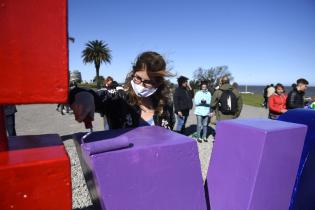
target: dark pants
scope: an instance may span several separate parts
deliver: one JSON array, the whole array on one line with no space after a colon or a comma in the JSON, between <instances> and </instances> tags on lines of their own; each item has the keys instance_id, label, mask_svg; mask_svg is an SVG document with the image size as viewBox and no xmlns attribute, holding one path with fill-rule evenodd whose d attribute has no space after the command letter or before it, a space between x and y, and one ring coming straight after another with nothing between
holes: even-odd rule
<instances>
[{"instance_id":1,"label":"dark pants","mask_svg":"<svg viewBox=\"0 0 315 210\"><path fill-rule=\"evenodd\" d=\"M10 115L6 116L5 121L6 128L7 130L8 136L16 136L15 123L15 114Z\"/></svg>"},{"instance_id":2,"label":"dark pants","mask_svg":"<svg viewBox=\"0 0 315 210\"><path fill-rule=\"evenodd\" d=\"M203 116L197 115L197 138L201 138L201 130L203 133L202 138L205 139L207 138L207 128L209 120L209 116Z\"/></svg>"},{"instance_id":3,"label":"dark pants","mask_svg":"<svg viewBox=\"0 0 315 210\"><path fill-rule=\"evenodd\" d=\"M185 126L189 115L189 110L182 110L183 118L178 116L176 113L176 123L175 128L174 130L180 133L184 134L185 130Z\"/></svg>"},{"instance_id":4,"label":"dark pants","mask_svg":"<svg viewBox=\"0 0 315 210\"><path fill-rule=\"evenodd\" d=\"M267 109L268 107L268 97L264 97L264 103L263 103L265 108Z\"/></svg>"},{"instance_id":5,"label":"dark pants","mask_svg":"<svg viewBox=\"0 0 315 210\"><path fill-rule=\"evenodd\" d=\"M59 106L60 108L60 109L61 114L65 114L63 112L64 108L66 108L66 113L69 113L70 108L68 104L58 104L57 107L57 111L59 111Z\"/></svg>"}]
</instances>

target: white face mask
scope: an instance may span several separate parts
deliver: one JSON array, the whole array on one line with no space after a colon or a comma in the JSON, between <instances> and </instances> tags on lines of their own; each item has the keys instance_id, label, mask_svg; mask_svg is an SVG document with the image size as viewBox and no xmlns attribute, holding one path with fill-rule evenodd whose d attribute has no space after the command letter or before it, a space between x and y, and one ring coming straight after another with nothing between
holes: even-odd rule
<instances>
[{"instance_id":1,"label":"white face mask","mask_svg":"<svg viewBox=\"0 0 315 210\"><path fill-rule=\"evenodd\" d=\"M131 80L131 84L133 89L137 96L142 97L148 97L155 93L157 90L157 88L148 88L144 87L141 85L135 84L133 80Z\"/></svg>"}]
</instances>

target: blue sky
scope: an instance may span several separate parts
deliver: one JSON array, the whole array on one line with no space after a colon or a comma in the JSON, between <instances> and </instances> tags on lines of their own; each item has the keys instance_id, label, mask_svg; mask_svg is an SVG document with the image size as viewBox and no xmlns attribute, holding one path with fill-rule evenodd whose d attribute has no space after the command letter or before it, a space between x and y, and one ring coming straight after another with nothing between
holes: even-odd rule
<instances>
[{"instance_id":1,"label":"blue sky","mask_svg":"<svg viewBox=\"0 0 315 210\"><path fill-rule=\"evenodd\" d=\"M91 1L83 0L69 0L69 35L75 37L75 43L69 43L69 50L70 70L81 70L83 80L91 80L95 75L95 69L93 64L83 65L81 54L87 42L93 40L104 40L112 51L112 63L101 66L100 74L104 76L112 75L117 82L123 82L131 67L131 64L139 53L149 50L157 51L165 57L174 73L187 76L191 78L194 70L200 67L207 68L223 65L227 65L235 80L240 84L262 85L279 82L289 85L298 78L305 77L311 84L315 85L314 69L315 65L315 0L262 0L258 1L196 0L161 0L157 1L143 0L95 0ZM177 81L175 76L172 81Z\"/></svg>"}]
</instances>

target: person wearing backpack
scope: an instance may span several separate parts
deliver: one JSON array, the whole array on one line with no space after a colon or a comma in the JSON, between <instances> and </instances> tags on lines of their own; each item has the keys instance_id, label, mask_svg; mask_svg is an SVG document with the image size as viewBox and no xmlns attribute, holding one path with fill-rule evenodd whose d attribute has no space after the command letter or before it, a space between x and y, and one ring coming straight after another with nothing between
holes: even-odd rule
<instances>
[{"instance_id":1,"label":"person wearing backpack","mask_svg":"<svg viewBox=\"0 0 315 210\"><path fill-rule=\"evenodd\" d=\"M230 81L227 75L221 78L221 85L218 90L215 91L211 99L211 103L210 106L214 111L215 109L216 117L217 121L237 118L240 114L242 109L243 103L242 98L238 90L234 88L230 85Z\"/></svg>"}]
</instances>

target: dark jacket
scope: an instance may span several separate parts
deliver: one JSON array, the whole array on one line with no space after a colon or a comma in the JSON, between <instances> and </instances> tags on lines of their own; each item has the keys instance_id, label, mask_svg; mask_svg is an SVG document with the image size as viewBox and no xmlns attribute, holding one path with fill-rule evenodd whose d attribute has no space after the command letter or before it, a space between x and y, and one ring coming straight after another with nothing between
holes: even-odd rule
<instances>
[{"instance_id":1,"label":"dark jacket","mask_svg":"<svg viewBox=\"0 0 315 210\"><path fill-rule=\"evenodd\" d=\"M181 87L177 87L173 96L173 101L174 105L175 113L177 113L180 111L185 111L192 109L193 106L192 99L194 96L193 90L188 90L185 88Z\"/></svg>"},{"instance_id":2,"label":"dark jacket","mask_svg":"<svg viewBox=\"0 0 315 210\"><path fill-rule=\"evenodd\" d=\"M211 102L210 107L214 110L215 110L217 120L235 119L235 118L239 117L243 106L243 101L241 96L240 93L229 84L223 84L219 89L215 91L211 99ZM226 115L222 113L219 109L219 101L224 90L232 90L237 99L237 110L235 114L233 115Z\"/></svg>"},{"instance_id":3,"label":"dark jacket","mask_svg":"<svg viewBox=\"0 0 315 210\"><path fill-rule=\"evenodd\" d=\"M304 95L305 93L301 91L296 90L298 89L293 89L288 95L286 102L286 105L287 109L304 108Z\"/></svg>"},{"instance_id":4,"label":"dark jacket","mask_svg":"<svg viewBox=\"0 0 315 210\"><path fill-rule=\"evenodd\" d=\"M74 102L75 94L82 91L86 91L90 93L94 96L95 111L104 115L106 115L109 125L111 129L127 128L134 127L138 127L141 122L141 110L139 106L130 104L129 97L127 93L123 90L113 91L101 90L96 92L92 90L88 90L80 88L76 88L70 91L69 101L70 105ZM173 108L174 107L170 104L164 106L162 114L153 116L154 124L170 129L172 129L175 122Z\"/></svg>"}]
</instances>

